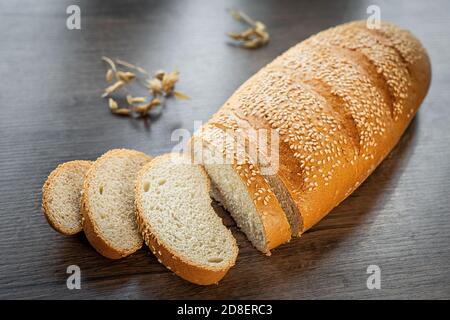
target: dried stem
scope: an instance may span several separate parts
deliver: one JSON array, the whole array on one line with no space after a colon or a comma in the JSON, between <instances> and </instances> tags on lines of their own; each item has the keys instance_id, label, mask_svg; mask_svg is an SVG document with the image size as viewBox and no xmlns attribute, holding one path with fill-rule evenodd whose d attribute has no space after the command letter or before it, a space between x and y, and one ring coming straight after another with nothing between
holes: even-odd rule
<instances>
[{"instance_id":1,"label":"dried stem","mask_svg":"<svg viewBox=\"0 0 450 320\"><path fill-rule=\"evenodd\" d=\"M239 21L244 22L250 26L250 28L240 33L232 32L226 33L231 39L243 41L240 44L241 47L249 49L253 49L258 48L266 44L269 40L269 34L266 30L266 26L262 22L254 20L244 13L234 9L228 10L235 19Z\"/></svg>"}]
</instances>

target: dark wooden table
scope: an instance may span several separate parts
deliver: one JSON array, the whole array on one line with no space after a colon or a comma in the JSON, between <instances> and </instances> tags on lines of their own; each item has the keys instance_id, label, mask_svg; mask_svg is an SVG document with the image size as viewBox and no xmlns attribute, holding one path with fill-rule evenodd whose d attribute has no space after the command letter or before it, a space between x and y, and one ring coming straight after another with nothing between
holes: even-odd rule
<instances>
[{"instance_id":1,"label":"dark wooden table","mask_svg":"<svg viewBox=\"0 0 450 320\"><path fill-rule=\"evenodd\" d=\"M289 299L346 298L391 299L450 298L450 89L450 66L448 53L450 49L450 4L446 1L347 1L220 1L38 1L2 1L0 8L0 298L115 298L135 299L192 298L210 299L227 298L285 298ZM97 254L82 235L69 238L61 236L48 226L40 210L41 187L49 172L61 162L76 159L94 159L109 149L120 147L133 148L157 155L171 150L177 144L170 137L174 129L185 128L192 132L195 120L206 121L238 86L261 67L292 45L325 28L354 19L365 19L367 6L374 3L380 6L382 17L412 30L423 42L431 57L433 72L431 89L418 115L396 148L369 179L325 219L301 238L279 248L269 258L256 252L237 230L240 254L236 265L218 286L202 287L187 283L169 272L145 249L121 261L110 261ZM181 76L178 88L192 98L186 101L171 101L162 113L148 122L117 117L110 114L100 95L104 84L104 66L99 59L103 54L137 63L150 70L162 69L179 69ZM228 7L237 7L267 24L272 36L269 46L249 52L229 45L224 32L243 28L226 13ZM81 7L82 30L66 29L66 9L72 3ZM370 290L366 288L367 267L373 264L381 267L381 290ZM66 269L70 264L81 267L81 290L68 290Z\"/></svg>"}]
</instances>

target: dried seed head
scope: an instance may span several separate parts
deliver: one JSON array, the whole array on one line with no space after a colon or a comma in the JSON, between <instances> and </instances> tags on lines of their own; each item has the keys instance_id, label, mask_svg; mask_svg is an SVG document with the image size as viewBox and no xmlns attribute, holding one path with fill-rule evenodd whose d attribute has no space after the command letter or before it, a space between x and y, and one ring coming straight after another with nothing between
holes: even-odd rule
<instances>
[{"instance_id":1,"label":"dried seed head","mask_svg":"<svg viewBox=\"0 0 450 320\"><path fill-rule=\"evenodd\" d=\"M162 80L165 74L165 71L160 69L161 70L157 70L155 73L154 77L160 80Z\"/></svg>"},{"instance_id":2,"label":"dried seed head","mask_svg":"<svg viewBox=\"0 0 450 320\"><path fill-rule=\"evenodd\" d=\"M158 98L154 98L150 103L152 107L154 107L160 105L162 103L160 99Z\"/></svg>"},{"instance_id":3,"label":"dried seed head","mask_svg":"<svg viewBox=\"0 0 450 320\"><path fill-rule=\"evenodd\" d=\"M255 35L255 31L254 28L250 28L240 33L231 32L227 33L228 36L235 40L247 40L251 39L251 37Z\"/></svg>"},{"instance_id":4,"label":"dried seed head","mask_svg":"<svg viewBox=\"0 0 450 320\"><path fill-rule=\"evenodd\" d=\"M128 82L132 81L137 76L133 73L131 72L127 72L119 71L117 73L117 77L121 80L127 83Z\"/></svg>"},{"instance_id":5,"label":"dried seed head","mask_svg":"<svg viewBox=\"0 0 450 320\"><path fill-rule=\"evenodd\" d=\"M138 106L134 107L133 110L134 111L141 114L142 115L147 114L149 110L149 104L145 104L147 105Z\"/></svg>"},{"instance_id":6,"label":"dried seed head","mask_svg":"<svg viewBox=\"0 0 450 320\"><path fill-rule=\"evenodd\" d=\"M242 40L242 33L230 32L225 33L231 38L235 40Z\"/></svg>"},{"instance_id":7,"label":"dried seed head","mask_svg":"<svg viewBox=\"0 0 450 320\"><path fill-rule=\"evenodd\" d=\"M165 73L162 80L162 88L166 95L170 95L173 91L175 84L178 80L179 78L179 74L177 71L173 71L175 72Z\"/></svg>"},{"instance_id":8,"label":"dried seed head","mask_svg":"<svg viewBox=\"0 0 450 320\"><path fill-rule=\"evenodd\" d=\"M127 95L126 98L129 105L132 105L138 103L143 103L147 100L146 99L145 97L134 97L130 95Z\"/></svg>"},{"instance_id":9,"label":"dried seed head","mask_svg":"<svg viewBox=\"0 0 450 320\"><path fill-rule=\"evenodd\" d=\"M261 40L261 44L263 45L267 43L269 39L269 35L265 30L261 30L255 29L255 33Z\"/></svg>"},{"instance_id":10,"label":"dried seed head","mask_svg":"<svg viewBox=\"0 0 450 320\"><path fill-rule=\"evenodd\" d=\"M254 27L254 28L257 32L259 31L261 32L266 30L266 28L265 24L261 23L263 22L257 21L256 20Z\"/></svg>"},{"instance_id":11,"label":"dried seed head","mask_svg":"<svg viewBox=\"0 0 450 320\"><path fill-rule=\"evenodd\" d=\"M143 105L137 106L133 109L136 112L142 115L143 116L147 115L150 110L155 107L161 104L161 102L158 98L154 98L148 103Z\"/></svg>"},{"instance_id":12,"label":"dried seed head","mask_svg":"<svg viewBox=\"0 0 450 320\"><path fill-rule=\"evenodd\" d=\"M113 110L117 109L119 108L117 103L114 99L110 98L109 98L108 102L109 106L110 109Z\"/></svg>"},{"instance_id":13,"label":"dried seed head","mask_svg":"<svg viewBox=\"0 0 450 320\"><path fill-rule=\"evenodd\" d=\"M260 37L256 37L254 38L249 40L242 43L241 46L242 47L248 49L254 49L258 48L262 46L267 42L264 38Z\"/></svg>"},{"instance_id":14,"label":"dried seed head","mask_svg":"<svg viewBox=\"0 0 450 320\"><path fill-rule=\"evenodd\" d=\"M116 109L111 109L111 112L115 114L128 116L129 115L131 114L131 110L126 108L118 108Z\"/></svg>"},{"instance_id":15,"label":"dried seed head","mask_svg":"<svg viewBox=\"0 0 450 320\"><path fill-rule=\"evenodd\" d=\"M126 97L127 102L130 106L131 105L134 103L132 101L133 97L132 96L128 94Z\"/></svg>"},{"instance_id":16,"label":"dried seed head","mask_svg":"<svg viewBox=\"0 0 450 320\"><path fill-rule=\"evenodd\" d=\"M107 82L111 82L113 78L114 73L112 69L108 69L106 73L105 78Z\"/></svg>"},{"instance_id":17,"label":"dried seed head","mask_svg":"<svg viewBox=\"0 0 450 320\"><path fill-rule=\"evenodd\" d=\"M119 80L110 86L106 88L104 94L103 93L102 97L105 97L119 89L125 85L125 82L121 80Z\"/></svg>"},{"instance_id":18,"label":"dried seed head","mask_svg":"<svg viewBox=\"0 0 450 320\"><path fill-rule=\"evenodd\" d=\"M148 80L146 81L146 85L149 90L155 96L161 94L162 90L162 82L157 78L153 78L155 79Z\"/></svg>"}]
</instances>

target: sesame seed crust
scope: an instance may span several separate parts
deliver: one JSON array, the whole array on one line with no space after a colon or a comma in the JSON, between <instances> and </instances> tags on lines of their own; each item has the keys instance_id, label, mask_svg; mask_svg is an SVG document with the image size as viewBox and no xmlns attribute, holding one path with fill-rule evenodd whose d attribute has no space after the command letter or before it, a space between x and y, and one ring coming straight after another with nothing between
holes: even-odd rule
<instances>
[{"instance_id":1,"label":"sesame seed crust","mask_svg":"<svg viewBox=\"0 0 450 320\"><path fill-rule=\"evenodd\" d=\"M410 122L427 92L431 75L430 63L425 50L417 39L408 32L383 21L379 30L368 30L364 20L342 25L322 32L293 47L262 69L241 86L212 118L208 124L228 130L252 144L255 140L244 127L275 130L279 135L279 169L275 176L265 178L273 190L280 190L273 184L280 184L284 194L289 196L292 206L283 206L284 211L290 210L298 214L297 222L288 217L293 233L299 235L315 224L359 186L393 148ZM279 200L284 196L276 192ZM268 142L263 148L271 148Z\"/></svg>"}]
</instances>

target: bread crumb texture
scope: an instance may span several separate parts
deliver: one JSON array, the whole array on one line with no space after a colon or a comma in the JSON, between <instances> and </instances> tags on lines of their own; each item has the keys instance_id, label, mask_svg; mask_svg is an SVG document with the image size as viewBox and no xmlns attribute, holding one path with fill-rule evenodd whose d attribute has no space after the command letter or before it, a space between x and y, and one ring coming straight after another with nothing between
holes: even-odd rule
<instances>
[{"instance_id":1,"label":"bread crumb texture","mask_svg":"<svg viewBox=\"0 0 450 320\"><path fill-rule=\"evenodd\" d=\"M43 187L42 196L42 207L45 215L50 225L59 232L68 235L76 234L82 230L80 207L80 202L82 187L87 170L91 167L92 161L85 161L77 160L64 163L58 166L49 176Z\"/></svg>"},{"instance_id":2,"label":"bread crumb texture","mask_svg":"<svg viewBox=\"0 0 450 320\"><path fill-rule=\"evenodd\" d=\"M141 247L142 241L137 225L134 210L134 185L138 172L144 164L148 162L151 158L143 153L134 150L116 149L106 153L97 160L89 171L84 185L83 214L89 216L85 220L92 225L93 233L87 233L88 238L93 246L103 254L101 247L105 245L123 257L132 253Z\"/></svg>"}]
</instances>

